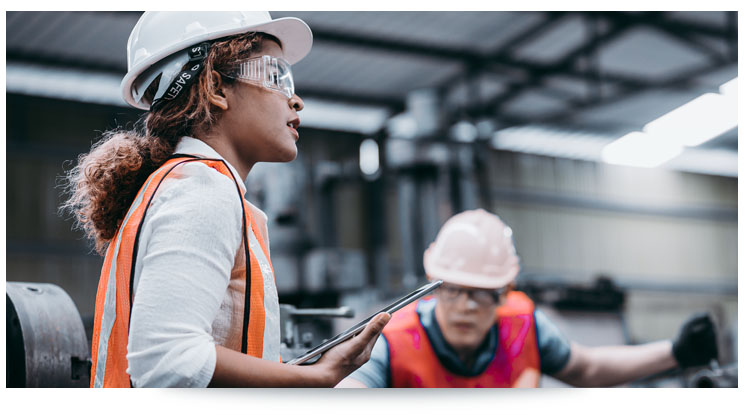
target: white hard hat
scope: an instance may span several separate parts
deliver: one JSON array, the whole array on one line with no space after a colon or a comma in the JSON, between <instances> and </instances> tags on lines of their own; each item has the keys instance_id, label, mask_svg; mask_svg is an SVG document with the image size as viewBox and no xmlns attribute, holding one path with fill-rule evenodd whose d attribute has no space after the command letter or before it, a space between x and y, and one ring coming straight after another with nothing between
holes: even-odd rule
<instances>
[{"instance_id":1,"label":"white hard hat","mask_svg":"<svg viewBox=\"0 0 745 415\"><path fill-rule=\"evenodd\" d=\"M520 267L513 240L511 228L502 222L499 217L482 209L463 212L452 217L443 225L435 240L424 253L424 267L428 278L435 280L439 279L453 284L486 289L498 289L504 287L514 280L518 274Z\"/></svg>"},{"instance_id":2,"label":"white hard hat","mask_svg":"<svg viewBox=\"0 0 745 415\"><path fill-rule=\"evenodd\" d=\"M147 110L150 104L142 101L142 96L152 82L161 74L160 85L169 85L189 60L187 48L200 43L224 37L253 31L267 33L280 40L285 59L291 64L298 62L309 53L312 45L312 32L306 23L298 18L288 17L273 20L267 11L196 11L194 12L146 12L141 16L130 35L127 47L128 71L121 83L122 96L126 102L135 107Z\"/></svg>"}]
</instances>

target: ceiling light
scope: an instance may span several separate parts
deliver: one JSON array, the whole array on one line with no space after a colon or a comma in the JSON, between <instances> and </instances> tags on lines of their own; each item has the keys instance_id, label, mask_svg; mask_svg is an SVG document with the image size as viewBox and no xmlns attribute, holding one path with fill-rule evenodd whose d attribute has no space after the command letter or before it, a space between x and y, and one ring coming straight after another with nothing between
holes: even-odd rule
<instances>
[{"instance_id":1,"label":"ceiling light","mask_svg":"<svg viewBox=\"0 0 745 415\"><path fill-rule=\"evenodd\" d=\"M692 147L714 138L738 126L737 113L737 77L721 86L720 90L723 94L711 93L704 94L649 123L644 127L644 131L650 134L674 141L681 145Z\"/></svg>"},{"instance_id":2,"label":"ceiling light","mask_svg":"<svg viewBox=\"0 0 745 415\"><path fill-rule=\"evenodd\" d=\"M373 134L383 127L390 114L389 110L381 107L358 105L352 105L311 98L304 98L304 110L299 115L301 119L301 127L305 127L362 133L363 134Z\"/></svg>"},{"instance_id":3,"label":"ceiling light","mask_svg":"<svg viewBox=\"0 0 745 415\"><path fill-rule=\"evenodd\" d=\"M543 156L600 162L604 161L604 148L615 141L617 137L593 134L569 130L561 130L539 126L522 126L500 130L494 134L491 143L495 149L541 155ZM737 151L703 148L685 148L679 156L674 156L682 147L673 145L672 149L668 149L666 157L659 156L659 162L663 168L696 173L736 177L738 172ZM650 140L654 138L648 137L641 142L643 148L637 149L625 147L631 154L628 164L634 165L643 164L650 166L656 164L651 161L642 164L642 158L651 158ZM615 146L607 149L609 160L622 163L622 157L616 156L611 152ZM668 147L659 143L663 150ZM658 151L664 155L665 151ZM665 158L670 160L665 162Z\"/></svg>"},{"instance_id":4,"label":"ceiling light","mask_svg":"<svg viewBox=\"0 0 745 415\"><path fill-rule=\"evenodd\" d=\"M669 160L679 155L683 150L682 146L678 145L664 137L657 136L642 132L632 132L605 146L602 151L602 158L606 163L649 168L656 167Z\"/></svg>"},{"instance_id":5,"label":"ceiling light","mask_svg":"<svg viewBox=\"0 0 745 415\"><path fill-rule=\"evenodd\" d=\"M727 96L732 96L736 97L738 92L738 77L731 80L720 86L720 94Z\"/></svg>"},{"instance_id":6,"label":"ceiling light","mask_svg":"<svg viewBox=\"0 0 745 415\"><path fill-rule=\"evenodd\" d=\"M612 141L613 137L568 131L562 131L537 127L527 126L525 127L514 127L498 131L494 135L491 142L492 146L497 149L559 157L597 161L601 158L601 152L604 146Z\"/></svg>"},{"instance_id":7,"label":"ceiling light","mask_svg":"<svg viewBox=\"0 0 745 415\"><path fill-rule=\"evenodd\" d=\"M370 176L375 175L379 170L379 147L377 143L374 139L368 138L361 142L359 150L359 161L360 169L365 175Z\"/></svg>"},{"instance_id":8,"label":"ceiling light","mask_svg":"<svg viewBox=\"0 0 745 415\"><path fill-rule=\"evenodd\" d=\"M733 103L729 96L712 93L707 93L649 123L644 127L644 131L652 135L666 138L686 146L695 146L716 137L737 126L737 112L736 99Z\"/></svg>"}]
</instances>

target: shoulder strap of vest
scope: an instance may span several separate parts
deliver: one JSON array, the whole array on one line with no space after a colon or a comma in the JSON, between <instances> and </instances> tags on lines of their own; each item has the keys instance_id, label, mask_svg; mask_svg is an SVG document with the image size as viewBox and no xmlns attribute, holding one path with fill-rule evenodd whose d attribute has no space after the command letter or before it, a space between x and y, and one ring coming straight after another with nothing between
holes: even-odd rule
<instances>
[{"instance_id":1,"label":"shoulder strap of vest","mask_svg":"<svg viewBox=\"0 0 745 415\"><path fill-rule=\"evenodd\" d=\"M512 290L507 294L506 301L497 308L497 316L507 316L521 314L532 314L534 310L534 303L524 292Z\"/></svg>"},{"instance_id":2,"label":"shoulder strap of vest","mask_svg":"<svg viewBox=\"0 0 745 415\"><path fill-rule=\"evenodd\" d=\"M225 161L221 159L202 158L194 155L177 153L171 156L168 161L176 159L183 159L173 164L161 178L152 194L147 202L141 219L138 226L133 246L132 261L129 285L129 294L130 300L129 319L131 322L131 317L133 301L133 290L135 271L135 267L138 250L139 238L146 214L159 187L167 175L179 165L190 162L200 162L209 161L222 163L230 174L236 186L242 211L243 233L243 242L245 257L247 262L246 271L246 285L244 301L244 312L242 328L242 339L241 352L247 355L248 330L250 310L251 284L251 275L250 256L248 238L248 233L249 229L246 220L246 213L244 199L237 180Z\"/></svg>"}]
</instances>

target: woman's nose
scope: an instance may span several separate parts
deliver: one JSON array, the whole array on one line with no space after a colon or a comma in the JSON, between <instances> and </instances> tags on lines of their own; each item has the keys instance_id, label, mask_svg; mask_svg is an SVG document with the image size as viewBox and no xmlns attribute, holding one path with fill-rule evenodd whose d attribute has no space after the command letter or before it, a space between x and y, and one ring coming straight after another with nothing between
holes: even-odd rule
<instances>
[{"instance_id":1,"label":"woman's nose","mask_svg":"<svg viewBox=\"0 0 745 415\"><path fill-rule=\"evenodd\" d=\"M296 94L294 94L288 103L289 103L290 107L296 110L297 111L301 111L304 107L304 103L302 99Z\"/></svg>"}]
</instances>

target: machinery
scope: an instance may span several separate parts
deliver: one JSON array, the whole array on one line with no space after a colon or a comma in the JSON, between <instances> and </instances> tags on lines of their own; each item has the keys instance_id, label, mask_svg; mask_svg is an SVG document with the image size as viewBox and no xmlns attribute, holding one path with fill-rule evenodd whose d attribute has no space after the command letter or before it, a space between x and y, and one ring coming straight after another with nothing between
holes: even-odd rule
<instances>
[{"instance_id":1,"label":"machinery","mask_svg":"<svg viewBox=\"0 0 745 415\"><path fill-rule=\"evenodd\" d=\"M688 386L698 388L738 388L737 364L735 363L723 367L713 364L711 368L701 370L695 373L690 379Z\"/></svg>"},{"instance_id":2,"label":"machinery","mask_svg":"<svg viewBox=\"0 0 745 415\"><path fill-rule=\"evenodd\" d=\"M354 311L348 307L315 309L298 309L292 305L280 304L281 344L280 352L283 362L289 361L303 354L314 346L314 333L302 324L320 318L326 319L335 318L353 318L355 315Z\"/></svg>"},{"instance_id":3,"label":"machinery","mask_svg":"<svg viewBox=\"0 0 745 415\"><path fill-rule=\"evenodd\" d=\"M88 387L90 383L90 344L80 315L73 301L63 289L55 284L18 282L6 282L6 387ZM322 335L316 324L320 319L353 318L355 314L350 307L307 309L299 309L291 305L280 304L281 342L281 356L285 362L304 353L313 346L314 338Z\"/></svg>"},{"instance_id":4,"label":"machinery","mask_svg":"<svg viewBox=\"0 0 745 415\"><path fill-rule=\"evenodd\" d=\"M51 284L16 282L6 282L6 387L88 387L90 383L90 348L83 322L73 301L61 287ZM281 355L284 362L301 355L318 343L314 338L325 336L326 332L320 323L324 321L339 318L352 318L356 315L350 307L328 308L300 308L287 304L280 304L281 344ZM710 367L684 372L677 370L655 376L634 384L641 387L666 386L707 388L712 387L737 387L737 362L721 367L713 363ZM600 292L602 298L613 298L613 303L618 301L617 292L603 284L593 290ZM589 294L585 293L579 297L586 298ZM590 300L594 304L598 301Z\"/></svg>"},{"instance_id":5,"label":"machinery","mask_svg":"<svg viewBox=\"0 0 745 415\"><path fill-rule=\"evenodd\" d=\"M53 284L6 282L6 387L88 387L90 382L90 349L83 324L78 311L73 301L63 289Z\"/></svg>"}]
</instances>

